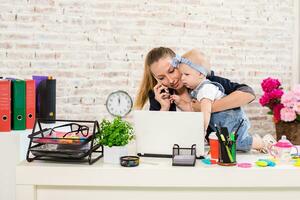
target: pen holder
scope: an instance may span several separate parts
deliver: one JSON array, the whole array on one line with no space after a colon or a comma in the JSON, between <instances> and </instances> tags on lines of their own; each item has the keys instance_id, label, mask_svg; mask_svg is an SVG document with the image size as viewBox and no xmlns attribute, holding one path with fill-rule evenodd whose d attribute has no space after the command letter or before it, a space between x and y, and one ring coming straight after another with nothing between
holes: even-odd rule
<instances>
[{"instance_id":1,"label":"pen holder","mask_svg":"<svg viewBox=\"0 0 300 200\"><path fill-rule=\"evenodd\" d=\"M225 142L219 141L219 157L218 164L224 166L232 166L236 165L236 143L235 141Z\"/></svg>"}]
</instances>

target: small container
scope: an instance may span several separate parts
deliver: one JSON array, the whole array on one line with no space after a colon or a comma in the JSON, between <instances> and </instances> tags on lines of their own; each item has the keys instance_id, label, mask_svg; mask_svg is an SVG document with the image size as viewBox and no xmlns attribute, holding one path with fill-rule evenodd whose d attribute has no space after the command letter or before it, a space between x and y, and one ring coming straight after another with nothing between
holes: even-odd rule
<instances>
[{"instance_id":1,"label":"small container","mask_svg":"<svg viewBox=\"0 0 300 200\"><path fill-rule=\"evenodd\" d=\"M209 140L210 148L211 159L217 161L219 157L219 143L218 138L216 134L216 132L211 132L209 136Z\"/></svg>"},{"instance_id":2,"label":"small container","mask_svg":"<svg viewBox=\"0 0 300 200\"><path fill-rule=\"evenodd\" d=\"M120 157L120 165L124 167L135 167L139 165L139 157L137 156L124 156Z\"/></svg>"},{"instance_id":3,"label":"small container","mask_svg":"<svg viewBox=\"0 0 300 200\"><path fill-rule=\"evenodd\" d=\"M287 139L285 135L282 135L281 139L275 144L274 144L269 148L269 152L273 157L277 159L282 163L288 163L291 159L291 152L292 148L295 148L298 155L298 149Z\"/></svg>"}]
</instances>

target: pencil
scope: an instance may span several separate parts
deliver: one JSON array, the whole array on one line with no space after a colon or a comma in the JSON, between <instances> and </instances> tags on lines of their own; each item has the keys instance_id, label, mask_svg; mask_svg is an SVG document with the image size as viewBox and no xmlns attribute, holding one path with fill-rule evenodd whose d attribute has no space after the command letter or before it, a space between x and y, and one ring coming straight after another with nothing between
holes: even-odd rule
<instances>
[{"instance_id":1,"label":"pencil","mask_svg":"<svg viewBox=\"0 0 300 200\"><path fill-rule=\"evenodd\" d=\"M239 128L240 130L240 128L244 121L244 119L242 119L239 124L238 127L235 132L235 142L237 140L238 134L237 135Z\"/></svg>"}]
</instances>

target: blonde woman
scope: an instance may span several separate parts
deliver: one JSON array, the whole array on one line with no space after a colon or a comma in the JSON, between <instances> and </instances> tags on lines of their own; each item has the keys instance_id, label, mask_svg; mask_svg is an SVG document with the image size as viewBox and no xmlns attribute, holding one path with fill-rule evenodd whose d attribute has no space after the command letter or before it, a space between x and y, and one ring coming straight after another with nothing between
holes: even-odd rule
<instances>
[{"instance_id":1,"label":"blonde woman","mask_svg":"<svg viewBox=\"0 0 300 200\"><path fill-rule=\"evenodd\" d=\"M172 65L172 61L176 54L172 49L165 47L159 47L151 49L148 53L145 60L144 71L143 77L136 97L135 106L136 109L142 109L148 100L150 104L150 110L157 111L201 111L201 103L196 100L192 100L187 88L184 85L182 81L182 74L178 69ZM206 78L211 81L219 83L224 89L225 96L212 102L211 109L212 113L238 108L254 100L255 96L253 89L247 85L233 82L225 78L215 76L213 71L208 71ZM263 141L257 134L252 137L255 142L255 147L253 148L266 152L266 147L269 143L273 143L275 141ZM173 94L180 98L180 103L176 102L172 97ZM212 130L208 126L206 139ZM210 67L210 63L203 63L209 67ZM251 140L248 146L251 146Z\"/></svg>"},{"instance_id":2,"label":"blonde woman","mask_svg":"<svg viewBox=\"0 0 300 200\"><path fill-rule=\"evenodd\" d=\"M175 55L174 51L169 48L163 47L159 47L151 50L147 55L145 61L143 77L139 88L135 103L135 109L142 109L147 101L149 100L150 106L150 110L175 111L179 109L185 111L200 111L199 101L192 101L187 89L183 84L181 80L181 74L177 68L175 68L171 65L172 59ZM255 97L253 89L246 85L232 82L229 80L221 77L215 76L212 70L207 77L209 80L220 83L224 87L225 91L224 92L227 96L214 102L212 106L212 112L216 112L234 108L242 106L250 102L255 99ZM180 105L176 105L173 101L172 103L169 95L173 94L179 95L185 102Z\"/></svg>"}]
</instances>

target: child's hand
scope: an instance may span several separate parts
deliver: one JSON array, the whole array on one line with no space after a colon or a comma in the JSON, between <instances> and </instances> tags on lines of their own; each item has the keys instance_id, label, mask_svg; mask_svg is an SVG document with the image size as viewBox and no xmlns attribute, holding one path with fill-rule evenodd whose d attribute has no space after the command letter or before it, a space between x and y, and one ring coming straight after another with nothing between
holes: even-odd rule
<instances>
[{"instance_id":1,"label":"child's hand","mask_svg":"<svg viewBox=\"0 0 300 200\"><path fill-rule=\"evenodd\" d=\"M177 105L181 105L179 104L183 102L183 101L181 97L177 95L172 95L171 94L170 99L173 104L173 102Z\"/></svg>"},{"instance_id":2,"label":"child's hand","mask_svg":"<svg viewBox=\"0 0 300 200\"><path fill-rule=\"evenodd\" d=\"M193 99L191 103L192 110L196 112L201 112L201 103L195 99Z\"/></svg>"}]
</instances>

